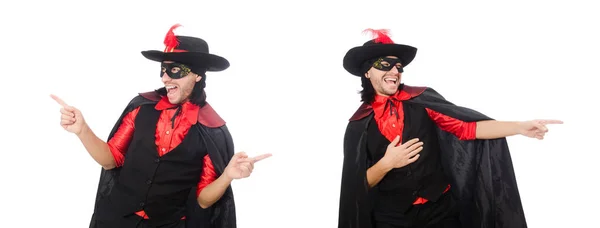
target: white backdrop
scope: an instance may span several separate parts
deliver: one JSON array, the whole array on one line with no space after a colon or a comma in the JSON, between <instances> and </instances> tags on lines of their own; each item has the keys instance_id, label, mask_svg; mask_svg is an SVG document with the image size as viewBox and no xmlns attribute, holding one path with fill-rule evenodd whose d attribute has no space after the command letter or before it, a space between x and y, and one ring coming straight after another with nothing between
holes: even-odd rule
<instances>
[{"instance_id":1,"label":"white backdrop","mask_svg":"<svg viewBox=\"0 0 600 228\"><path fill-rule=\"evenodd\" d=\"M172 24L182 23L176 34L198 36L209 42L211 52L226 57L232 64L227 71L207 75L208 100L228 124L238 151L246 150L249 154L274 153L272 157L258 163L251 178L234 182L239 228L268 227L336 227L342 156L342 140L347 121L359 104L360 80L343 70L342 59L347 50L368 40L361 32L366 28L389 28L394 41L419 47L417 57L405 70L402 80L409 85L432 87L454 103L476 109L499 120L562 119L566 124L551 127L544 142L515 135L509 141L525 211L530 227L598 227L598 180L597 113L597 87L591 82L599 77L598 9L582 1L505 1L494 3L447 1L416 3L412 1L313 1L141 1L137 4L130 1L38 1L3 1L0 5L2 79L5 90L2 111L2 173L0 227L87 227L93 207L100 169L76 138L59 127L59 106L48 96L52 92L79 109L96 134L105 139L120 113L134 95L160 87L159 64L145 59L139 51L151 49L163 50L163 37Z\"/></svg>"}]
</instances>

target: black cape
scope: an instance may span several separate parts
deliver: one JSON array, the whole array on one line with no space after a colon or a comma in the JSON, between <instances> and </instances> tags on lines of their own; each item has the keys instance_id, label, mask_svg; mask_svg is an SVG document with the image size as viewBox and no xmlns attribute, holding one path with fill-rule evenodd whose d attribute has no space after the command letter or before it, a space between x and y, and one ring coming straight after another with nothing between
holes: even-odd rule
<instances>
[{"instance_id":1,"label":"black cape","mask_svg":"<svg viewBox=\"0 0 600 228\"><path fill-rule=\"evenodd\" d=\"M527 226L506 138L502 138L487 140L460 140L452 134L437 128L437 134L440 140L442 165L452 184L451 192L458 200L460 211L460 220L464 228L523 228ZM374 194L368 187L366 176L367 164L366 129L373 116L372 107L368 104L364 103L357 111L348 124L344 138L344 155L340 199L338 228L370 228L374 226L371 215L372 202L370 194ZM491 120L491 118L474 110L458 106L448 101L433 89L425 87L414 87L403 85L401 88L411 94L412 98L402 102L407 102L431 109L454 118L468 122L472 121Z\"/></svg>"},{"instance_id":2,"label":"black cape","mask_svg":"<svg viewBox=\"0 0 600 228\"><path fill-rule=\"evenodd\" d=\"M217 175L221 175L234 153L234 147L232 138L228 129L224 123L212 108L207 104L200 109L209 111L201 111L197 124L192 127L192 129L198 130L208 148L208 153L210 157ZM196 195L196 186L190 192L186 215L186 228L236 228L236 220L235 207L232 189L230 185L220 200L207 209L203 209L198 205ZM119 174L120 168L115 168L110 170L106 170L102 169L99 182L93 215L91 219L90 228L95 228L95 215L99 200L110 193ZM121 123L122 120L127 113L142 105L155 105L160 98L155 92L147 92L139 95L132 99L123 112L114 126L108 137L107 141L113 137Z\"/></svg>"}]
</instances>

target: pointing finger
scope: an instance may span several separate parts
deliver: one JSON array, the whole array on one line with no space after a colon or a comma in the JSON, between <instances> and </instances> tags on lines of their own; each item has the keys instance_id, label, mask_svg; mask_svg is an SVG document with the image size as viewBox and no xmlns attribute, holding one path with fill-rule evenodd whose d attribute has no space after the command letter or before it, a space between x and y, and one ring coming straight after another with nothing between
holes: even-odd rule
<instances>
[{"instance_id":1,"label":"pointing finger","mask_svg":"<svg viewBox=\"0 0 600 228\"><path fill-rule=\"evenodd\" d=\"M257 162L272 156L272 154L268 153L267 154L263 154L258 156L256 156L252 158L253 160L253 162Z\"/></svg>"},{"instance_id":2,"label":"pointing finger","mask_svg":"<svg viewBox=\"0 0 600 228\"><path fill-rule=\"evenodd\" d=\"M252 158L239 158L235 161L239 164L247 163L251 163L254 162Z\"/></svg>"},{"instance_id":3,"label":"pointing finger","mask_svg":"<svg viewBox=\"0 0 600 228\"><path fill-rule=\"evenodd\" d=\"M563 124L563 121L559 120L541 120L540 122L543 124Z\"/></svg>"},{"instance_id":4,"label":"pointing finger","mask_svg":"<svg viewBox=\"0 0 600 228\"><path fill-rule=\"evenodd\" d=\"M62 99L55 95L52 94L50 95L52 99L53 99L60 105L64 107L66 107L69 105L65 103Z\"/></svg>"}]
</instances>

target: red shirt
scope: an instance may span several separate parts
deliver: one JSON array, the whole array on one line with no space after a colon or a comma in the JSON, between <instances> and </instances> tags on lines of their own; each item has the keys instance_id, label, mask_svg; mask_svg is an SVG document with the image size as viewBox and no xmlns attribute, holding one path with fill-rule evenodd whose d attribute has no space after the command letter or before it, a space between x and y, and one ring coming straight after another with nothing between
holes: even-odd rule
<instances>
[{"instance_id":1,"label":"red shirt","mask_svg":"<svg viewBox=\"0 0 600 228\"><path fill-rule=\"evenodd\" d=\"M402 107L402 101L410 99L411 95L402 90L394 95L388 97L376 95L375 99L372 105L376 121L381 132L390 142L397 136L402 137L402 133L404 125L404 111ZM445 115L430 109L426 107L426 110L429 116L436 124L441 129L453 134L462 140L472 140L476 138L476 122L465 122ZM419 197L413 204L423 204L429 200ZM390 111L390 106L385 104L390 100L391 100L396 108ZM450 186L444 191L445 192L449 191ZM398 114L389 114L394 111ZM402 138L400 138L400 142L402 142Z\"/></svg>"},{"instance_id":2,"label":"red shirt","mask_svg":"<svg viewBox=\"0 0 600 228\"><path fill-rule=\"evenodd\" d=\"M167 153L180 144L192 126L198 122L198 114L200 107L189 102L183 103L179 114L175 119L174 124L171 120L177 109L175 109L176 105L171 104L165 96L155 105L155 109L160 110L161 112L156 128L155 136L156 140L155 143L160 157ZM122 122L114 136L108 141L108 145L113 156L117 167L123 166L124 156L128 149L129 143L132 138L135 127L135 119L139 111L139 107L130 112L123 118ZM207 154L204 158L204 164L196 195L198 197L202 189L214 181L217 177L212 163L210 158ZM135 213L145 218L148 218L144 211L140 211Z\"/></svg>"}]
</instances>

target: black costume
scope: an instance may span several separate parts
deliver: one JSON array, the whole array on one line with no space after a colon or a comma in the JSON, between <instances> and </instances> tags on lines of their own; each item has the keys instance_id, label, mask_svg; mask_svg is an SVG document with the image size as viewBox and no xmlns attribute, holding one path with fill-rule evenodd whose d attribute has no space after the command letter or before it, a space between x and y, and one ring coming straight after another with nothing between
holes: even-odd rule
<instances>
[{"instance_id":1,"label":"black costume","mask_svg":"<svg viewBox=\"0 0 600 228\"><path fill-rule=\"evenodd\" d=\"M375 220L383 220L412 213L410 208L419 207L411 204L414 199L422 196L430 200L425 205L432 203L441 203L442 207L453 208L448 204L456 204L456 211L448 211L449 215L457 212L462 227L505 228L526 228L526 223L506 138L487 140L461 140L455 135L443 130L429 120L425 111L427 109L464 122L474 122L492 119L479 112L452 104L431 88L402 85L398 89L409 95L398 108L403 110L406 115L403 122L405 126L402 132L402 143L417 137L424 142L422 154L415 163L388 172L376 187L370 188L366 177L367 169L383 156L386 148L375 142L386 138L380 137L374 118L374 110L369 102L364 102L352 117L347 127L344 139L344 154L339 213L338 228L365 228L378 227ZM408 65L416 53L416 48L404 45L393 44L387 36L387 42L382 42L380 38L366 42L363 46L352 49L344 59L344 68L360 78L373 63L366 60L387 56L398 56L403 66ZM448 195L443 192L448 183L451 187ZM394 47L390 52L389 47Z\"/></svg>"},{"instance_id":2,"label":"black costume","mask_svg":"<svg viewBox=\"0 0 600 228\"><path fill-rule=\"evenodd\" d=\"M214 165L215 171L220 175L224 170L233 155L233 142L226 125L214 125L222 122L209 106L205 106L206 111L204 121L200 122L189 131L195 130L194 134L198 137L193 140L202 140L206 146ZM195 189L191 189L187 198L186 227L199 227L232 228L236 227L234 198L232 190L230 186L221 199L216 204L209 208L205 209L200 208L196 200ZM97 202L108 195L112 190L122 167L109 170L102 169L96 201ZM140 106L146 106L153 107L159 99L158 95L153 92L141 94L131 101L115 125L109 136L109 140L117 129L120 124L121 118L130 111ZM97 211L98 203L96 205L90 228L95 228L94 224ZM153 133L153 129L149 132Z\"/></svg>"},{"instance_id":3,"label":"black costume","mask_svg":"<svg viewBox=\"0 0 600 228\"><path fill-rule=\"evenodd\" d=\"M205 100L204 81L206 71L220 71L226 69L229 65L228 61L221 57L208 53L208 46L204 40L193 37L174 36L173 30L180 25L174 25L165 38L166 51L147 51L141 52L145 57L158 62L167 61L176 61L170 64L162 64L161 78L164 73L175 79L183 77L191 72L204 76L201 81L197 82L188 101L200 107L196 119L180 144L167 154L159 156L155 143L156 124L162 112L154 108L165 95L165 88L154 91L140 94L131 100L114 126L108 138L107 143L115 135L126 115L134 110L139 110L135 119L135 128L127 151L124 158L124 165L108 170L102 169L90 228L117 227L138 227L138 223L153 227L219 228L236 228L235 206L232 188L229 186L221 198L211 206L206 209L201 208L197 200L197 184L203 171L203 158L209 155L216 175L220 176L234 154L232 138L224 122ZM178 119L182 104L175 104L177 110L171 120ZM149 217L141 217L133 213L144 210ZM171 71L175 66L182 71Z\"/></svg>"}]
</instances>

